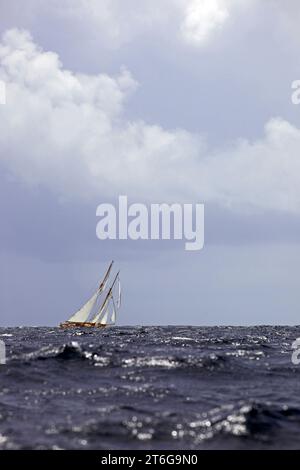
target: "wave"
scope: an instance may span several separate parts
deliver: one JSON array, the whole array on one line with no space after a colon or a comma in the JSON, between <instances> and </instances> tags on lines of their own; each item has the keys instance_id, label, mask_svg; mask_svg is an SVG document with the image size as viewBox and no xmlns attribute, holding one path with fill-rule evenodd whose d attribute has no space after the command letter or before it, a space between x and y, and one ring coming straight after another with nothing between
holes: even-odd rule
<instances>
[{"instance_id":1,"label":"wave","mask_svg":"<svg viewBox=\"0 0 300 470\"><path fill-rule=\"evenodd\" d=\"M205 355L159 356L139 356L123 358L120 354L120 350L116 348L115 353L105 356L103 352L88 350L82 347L78 342L73 341L58 347L50 345L33 352L13 356L9 362L25 362L55 360L66 361L87 361L96 365L111 366L118 366L124 368L162 368L166 369L183 368L208 368L223 367L229 360L225 355L212 353Z\"/></svg>"},{"instance_id":2,"label":"wave","mask_svg":"<svg viewBox=\"0 0 300 470\"><path fill-rule=\"evenodd\" d=\"M14 362L18 361L23 362L36 361L40 361L52 359L67 360L86 360L93 360L93 354L85 350L77 342L73 341L59 347L55 347L50 345L29 353L24 353L18 356L13 356L10 360L10 362Z\"/></svg>"},{"instance_id":3,"label":"wave","mask_svg":"<svg viewBox=\"0 0 300 470\"><path fill-rule=\"evenodd\" d=\"M185 432L197 442L214 438L219 435L227 436L240 437L244 439L253 439L264 442L276 440L276 434L281 431L291 428L291 422L298 428L300 421L300 409L296 407L280 406L270 403L263 403L255 402L241 402L238 406L234 405L229 405L217 408L209 412L202 415L201 419L190 423L189 429Z\"/></svg>"},{"instance_id":4,"label":"wave","mask_svg":"<svg viewBox=\"0 0 300 470\"><path fill-rule=\"evenodd\" d=\"M111 437L118 440L118 448L126 448L131 440L136 448L142 446L144 442L152 442L152 447L168 441L170 448L225 448L231 440L231 447L238 448L259 448L267 445L272 448L278 441L278 435L285 434L287 438L298 430L300 418L300 409L268 403L251 401L235 404L230 404L217 407L199 416L198 420L189 421L188 417L182 415L175 411L152 412L148 409L142 409L134 405L125 405L108 410L100 416L95 416L79 423L58 425L52 434L67 435L74 443L79 437L92 445L99 445L99 438ZM113 416L108 423L106 416L113 412Z\"/></svg>"}]
</instances>

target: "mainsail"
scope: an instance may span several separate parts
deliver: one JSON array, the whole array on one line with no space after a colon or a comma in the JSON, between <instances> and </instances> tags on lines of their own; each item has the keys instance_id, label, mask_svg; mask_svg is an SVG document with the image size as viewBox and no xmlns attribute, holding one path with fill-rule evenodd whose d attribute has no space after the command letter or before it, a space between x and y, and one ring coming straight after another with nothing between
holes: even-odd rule
<instances>
[{"instance_id":1,"label":"mainsail","mask_svg":"<svg viewBox=\"0 0 300 470\"><path fill-rule=\"evenodd\" d=\"M88 319L96 303L98 298L105 289L107 284L112 267L113 263L113 261L112 261L104 277L97 290L89 300L74 314L68 319L68 322L86 322Z\"/></svg>"}]
</instances>

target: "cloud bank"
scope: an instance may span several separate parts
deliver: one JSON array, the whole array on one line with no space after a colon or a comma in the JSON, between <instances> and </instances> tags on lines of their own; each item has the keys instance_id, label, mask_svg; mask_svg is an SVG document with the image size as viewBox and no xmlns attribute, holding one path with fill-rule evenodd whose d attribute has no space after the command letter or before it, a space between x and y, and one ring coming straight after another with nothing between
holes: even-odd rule
<instances>
[{"instance_id":1,"label":"cloud bank","mask_svg":"<svg viewBox=\"0 0 300 470\"><path fill-rule=\"evenodd\" d=\"M179 38L196 46L201 46L211 39L213 35L222 29L241 4L240 0L165 0L159 4L159 9L152 1L146 0L142 2L134 0L127 1L125 9L123 0L104 0L100 2L96 0L66 0L63 15L65 19L79 21L89 24L91 32L95 35L102 34L112 47L117 47L131 40L135 37L148 32L154 29L161 32L169 25L168 30L170 30L170 17L173 22ZM52 11L61 11L61 5L55 0L52 4ZM250 3L254 3L255 0L243 0L243 8Z\"/></svg>"},{"instance_id":2,"label":"cloud bank","mask_svg":"<svg viewBox=\"0 0 300 470\"><path fill-rule=\"evenodd\" d=\"M29 29L38 21L50 21L54 19L64 25L64 28L79 32L84 40L88 40L90 44L94 42L110 49L117 49L139 37L149 34L167 38L168 43L178 40L193 46L202 47L214 39L230 20L240 12L244 13L247 7L256 4L258 0L165 0L161 2L153 2L153 0L126 0L72 0L64 0L63 7L60 0L50 0L46 3L38 0L26 0L26 10L22 12L22 20ZM9 17L16 17L19 7L19 0L12 0L4 7Z\"/></svg>"},{"instance_id":3,"label":"cloud bank","mask_svg":"<svg viewBox=\"0 0 300 470\"><path fill-rule=\"evenodd\" d=\"M45 187L63 199L102 199L114 198L123 193L138 200L196 200L200 202L212 202L237 210L263 210L270 209L298 213L300 209L300 190L298 185L300 138L300 130L281 118L275 118L266 123L264 136L261 140L253 142L242 139L232 143L225 149L210 149L201 135L191 133L183 129L165 129L158 125L151 125L142 121L128 121L124 116L127 102L138 85L128 70L122 68L116 77L107 74L91 75L75 73L65 69L56 53L43 51L33 40L27 31L13 29L4 33L0 46L0 78L7 83L7 104L0 107L0 162L8 173L26 184Z\"/></svg>"}]
</instances>

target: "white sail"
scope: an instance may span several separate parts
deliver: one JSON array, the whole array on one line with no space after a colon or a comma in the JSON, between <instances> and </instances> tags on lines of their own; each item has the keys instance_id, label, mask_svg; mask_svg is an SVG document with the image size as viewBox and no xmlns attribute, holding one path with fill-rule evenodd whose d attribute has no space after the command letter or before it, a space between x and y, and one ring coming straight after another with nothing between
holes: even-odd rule
<instances>
[{"instance_id":1,"label":"white sail","mask_svg":"<svg viewBox=\"0 0 300 470\"><path fill-rule=\"evenodd\" d=\"M111 316L111 323L114 324L115 324L116 320L116 312L115 307L113 304L113 308Z\"/></svg>"},{"instance_id":2,"label":"white sail","mask_svg":"<svg viewBox=\"0 0 300 470\"><path fill-rule=\"evenodd\" d=\"M106 310L105 314L104 314L99 323L101 324L105 324L105 325L107 324L108 316L108 310Z\"/></svg>"},{"instance_id":3,"label":"white sail","mask_svg":"<svg viewBox=\"0 0 300 470\"><path fill-rule=\"evenodd\" d=\"M111 297L103 308L102 308L100 313L98 314L96 319L94 319L95 323L106 324L104 325L111 324L115 324L116 320L116 312L115 303L113 297ZM110 311L109 305L109 300L113 301L112 302L112 310Z\"/></svg>"},{"instance_id":4,"label":"white sail","mask_svg":"<svg viewBox=\"0 0 300 470\"><path fill-rule=\"evenodd\" d=\"M106 312L109 302L111 296L110 296L108 297L107 297L99 312L97 313L91 321L91 322L96 323L101 323L102 317L105 312Z\"/></svg>"},{"instance_id":5,"label":"white sail","mask_svg":"<svg viewBox=\"0 0 300 470\"><path fill-rule=\"evenodd\" d=\"M97 290L95 294L88 300L84 306L73 315L69 318L68 322L86 322L95 304L99 294L99 290Z\"/></svg>"}]
</instances>

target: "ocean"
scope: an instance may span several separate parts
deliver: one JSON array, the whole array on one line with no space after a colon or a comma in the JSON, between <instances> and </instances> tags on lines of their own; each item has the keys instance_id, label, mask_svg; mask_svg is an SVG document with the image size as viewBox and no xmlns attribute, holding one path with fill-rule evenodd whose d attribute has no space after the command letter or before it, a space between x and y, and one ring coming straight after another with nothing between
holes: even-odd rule
<instances>
[{"instance_id":1,"label":"ocean","mask_svg":"<svg viewBox=\"0 0 300 470\"><path fill-rule=\"evenodd\" d=\"M93 330L61 330L57 328L0 328L0 339L6 343L6 365L0 365L0 449L157 449L300 449L300 366L292 363L292 344L300 334L300 327L267 326L243 327L138 326L134 327L115 327Z\"/></svg>"}]
</instances>

